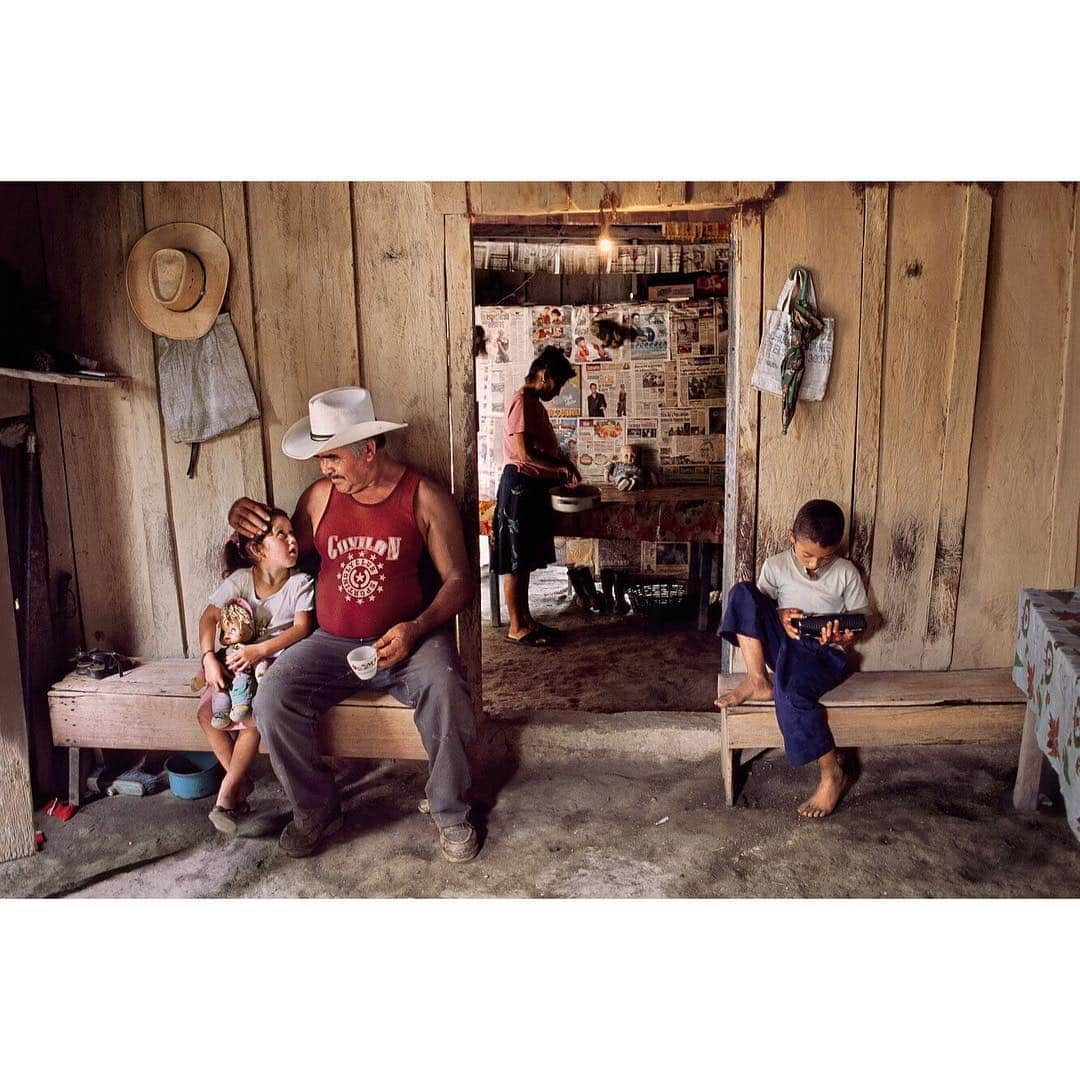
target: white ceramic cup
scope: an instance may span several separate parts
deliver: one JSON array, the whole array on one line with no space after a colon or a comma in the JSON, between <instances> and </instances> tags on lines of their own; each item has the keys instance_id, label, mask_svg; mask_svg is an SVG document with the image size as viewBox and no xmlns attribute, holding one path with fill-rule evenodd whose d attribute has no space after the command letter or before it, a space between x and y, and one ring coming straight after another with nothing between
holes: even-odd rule
<instances>
[{"instance_id":1,"label":"white ceramic cup","mask_svg":"<svg viewBox=\"0 0 1080 1080\"><path fill-rule=\"evenodd\" d=\"M374 677L377 671L378 657L375 648L369 645L364 645L356 648L348 653L347 660L352 671L360 680L368 680Z\"/></svg>"}]
</instances>

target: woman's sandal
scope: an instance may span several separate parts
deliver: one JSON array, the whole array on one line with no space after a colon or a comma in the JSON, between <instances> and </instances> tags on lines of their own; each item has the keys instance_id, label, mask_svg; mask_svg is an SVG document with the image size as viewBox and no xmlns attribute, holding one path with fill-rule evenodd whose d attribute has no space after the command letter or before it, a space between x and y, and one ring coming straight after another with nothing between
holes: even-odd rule
<instances>
[{"instance_id":1,"label":"woman's sandal","mask_svg":"<svg viewBox=\"0 0 1080 1080\"><path fill-rule=\"evenodd\" d=\"M249 807L247 801L243 801L235 807L228 808L217 805L212 809L208 816L210 821L218 831L226 835L235 836L239 829L240 822L249 812Z\"/></svg>"},{"instance_id":2,"label":"woman's sandal","mask_svg":"<svg viewBox=\"0 0 1080 1080\"><path fill-rule=\"evenodd\" d=\"M551 636L542 628L537 624L528 630L521 638L514 638L506 634L506 640L512 644L536 647L541 647L548 646L554 643L555 638Z\"/></svg>"}]
</instances>

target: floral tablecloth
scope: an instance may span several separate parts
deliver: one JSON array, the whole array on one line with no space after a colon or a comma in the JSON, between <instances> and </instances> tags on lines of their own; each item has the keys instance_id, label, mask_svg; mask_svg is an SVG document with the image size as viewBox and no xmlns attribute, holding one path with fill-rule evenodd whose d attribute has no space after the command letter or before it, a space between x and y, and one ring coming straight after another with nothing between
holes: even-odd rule
<instances>
[{"instance_id":1,"label":"floral tablecloth","mask_svg":"<svg viewBox=\"0 0 1080 1080\"><path fill-rule=\"evenodd\" d=\"M1012 677L1019 688L1024 691L1036 719L1035 730L1038 744L1059 776L1070 828L1080 841L1080 590L1029 590L1021 590L1019 601L1017 641Z\"/></svg>"}]
</instances>

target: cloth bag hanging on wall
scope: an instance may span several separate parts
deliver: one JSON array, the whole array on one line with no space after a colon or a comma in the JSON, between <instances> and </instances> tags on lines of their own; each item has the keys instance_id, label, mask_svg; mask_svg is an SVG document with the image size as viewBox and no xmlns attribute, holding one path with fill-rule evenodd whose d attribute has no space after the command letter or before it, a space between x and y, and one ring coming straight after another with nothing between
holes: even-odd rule
<instances>
[{"instance_id":1,"label":"cloth bag hanging on wall","mask_svg":"<svg viewBox=\"0 0 1080 1080\"><path fill-rule=\"evenodd\" d=\"M173 442L191 444L192 450L187 476L193 478L200 444L260 416L242 352L229 313L220 313L206 336L197 339L179 340L158 336L159 380L162 411L167 431Z\"/></svg>"},{"instance_id":2,"label":"cloth bag hanging on wall","mask_svg":"<svg viewBox=\"0 0 1080 1080\"><path fill-rule=\"evenodd\" d=\"M765 324L751 381L753 388L779 396L783 396L782 373L784 359L792 345L794 335L791 308L797 289L805 283L810 309L817 312L817 301L812 276L803 268L794 268L779 296L776 309L767 311ZM804 370L797 397L802 400L821 401L825 396L831 364L834 335L834 318L826 317L821 319L824 328L804 347Z\"/></svg>"}]
</instances>

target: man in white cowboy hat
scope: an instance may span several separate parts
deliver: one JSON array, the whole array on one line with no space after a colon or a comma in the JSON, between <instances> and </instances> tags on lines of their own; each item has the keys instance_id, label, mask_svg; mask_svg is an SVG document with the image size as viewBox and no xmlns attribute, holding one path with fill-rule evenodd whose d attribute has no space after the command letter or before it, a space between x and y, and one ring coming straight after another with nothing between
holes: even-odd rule
<instances>
[{"instance_id":1,"label":"man in white cowboy hat","mask_svg":"<svg viewBox=\"0 0 1080 1080\"><path fill-rule=\"evenodd\" d=\"M478 852L477 834L467 817L470 770L465 748L475 737L472 705L461 671L450 620L469 605L474 590L459 513L448 492L439 484L391 457L385 450L385 433L408 425L378 420L368 391L354 386L332 389L310 398L308 416L289 427L281 444L285 454L298 460L318 457L323 475L302 493L292 520L302 556L317 556L316 593L317 631L284 652L263 677L254 702L254 713L275 770L293 806L293 819L280 836L280 847L288 856L307 856L343 824L339 795L331 773L321 759L316 731L318 716L362 686L345 658L361 643L376 647L379 669L364 687L389 692L411 707L431 766L426 792L430 814L438 827L442 852L451 861L468 861ZM266 506L243 497L230 509L229 522L243 536L260 535L270 523ZM423 564L429 559L441 582L432 596L422 588Z\"/></svg>"}]
</instances>

